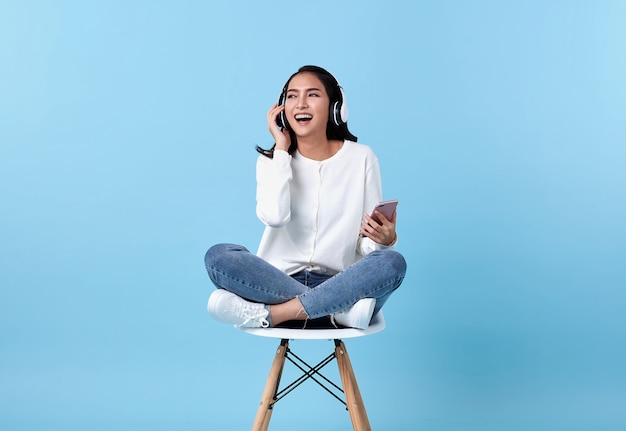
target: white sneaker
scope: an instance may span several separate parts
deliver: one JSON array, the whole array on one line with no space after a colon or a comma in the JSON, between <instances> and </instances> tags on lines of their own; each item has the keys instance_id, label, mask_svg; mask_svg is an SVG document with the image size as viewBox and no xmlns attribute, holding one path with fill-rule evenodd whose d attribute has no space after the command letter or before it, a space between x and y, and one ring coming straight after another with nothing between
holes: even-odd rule
<instances>
[{"instance_id":1,"label":"white sneaker","mask_svg":"<svg viewBox=\"0 0 626 431\"><path fill-rule=\"evenodd\" d=\"M369 326L375 306L376 300L373 298L363 298L357 302L351 307L342 311L331 314L331 320L333 324L337 323L343 326L360 329L365 329Z\"/></svg>"},{"instance_id":2,"label":"white sneaker","mask_svg":"<svg viewBox=\"0 0 626 431\"><path fill-rule=\"evenodd\" d=\"M264 304L256 303L248 301L224 289L218 289L211 294L207 305L207 309L211 317L221 322L235 325L237 327L268 327L270 322L266 319L269 313Z\"/></svg>"}]
</instances>

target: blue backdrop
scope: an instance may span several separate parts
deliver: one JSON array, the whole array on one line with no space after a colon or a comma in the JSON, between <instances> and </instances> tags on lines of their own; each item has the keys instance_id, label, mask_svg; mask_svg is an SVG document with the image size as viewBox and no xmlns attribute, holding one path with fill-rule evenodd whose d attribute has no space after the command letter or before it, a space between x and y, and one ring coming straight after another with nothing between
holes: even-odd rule
<instances>
[{"instance_id":1,"label":"blue backdrop","mask_svg":"<svg viewBox=\"0 0 626 431\"><path fill-rule=\"evenodd\" d=\"M385 199L398 198L399 247L410 265L405 283L384 308L388 327L383 333L347 343L374 430L623 430L626 426L626 292L626 148L626 3L619 1L271 1L4 1L0 1L0 429L4 430L243 430L251 426L276 345L275 341L248 336L211 320L204 309L212 287L203 269L203 254L211 244L229 241L256 248L263 227L254 215L254 145L271 145L264 116L288 76L302 64L317 64L331 70L343 84L351 110L350 129L380 156ZM350 429L348 414L315 385L304 385L294 399L279 402L271 424L274 430ZM303 346L315 356L327 345Z\"/></svg>"}]
</instances>

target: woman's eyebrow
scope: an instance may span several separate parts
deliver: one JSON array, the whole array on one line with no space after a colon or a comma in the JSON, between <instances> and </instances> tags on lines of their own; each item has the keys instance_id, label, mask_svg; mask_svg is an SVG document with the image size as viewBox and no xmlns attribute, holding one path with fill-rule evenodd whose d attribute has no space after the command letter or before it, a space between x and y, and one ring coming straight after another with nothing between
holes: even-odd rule
<instances>
[{"instance_id":1,"label":"woman's eyebrow","mask_svg":"<svg viewBox=\"0 0 626 431\"><path fill-rule=\"evenodd\" d=\"M304 91L322 91L318 88L313 87L313 88L304 89ZM299 89L295 89L291 88L293 89L288 89L287 92L293 92L300 91Z\"/></svg>"}]
</instances>

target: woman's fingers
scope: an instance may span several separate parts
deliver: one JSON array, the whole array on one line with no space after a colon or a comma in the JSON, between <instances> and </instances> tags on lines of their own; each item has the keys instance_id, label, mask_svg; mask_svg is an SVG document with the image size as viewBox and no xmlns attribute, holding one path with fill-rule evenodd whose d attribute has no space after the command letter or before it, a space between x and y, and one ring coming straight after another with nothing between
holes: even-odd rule
<instances>
[{"instance_id":1,"label":"woman's fingers","mask_svg":"<svg viewBox=\"0 0 626 431\"><path fill-rule=\"evenodd\" d=\"M395 239L396 234L395 229L395 222L396 216L395 211L392 220L387 219L383 214L376 210L373 215L377 218L374 218L365 213L363 215L363 220L361 226L361 233L379 244L388 245L392 244Z\"/></svg>"},{"instance_id":2,"label":"woman's fingers","mask_svg":"<svg viewBox=\"0 0 626 431\"><path fill-rule=\"evenodd\" d=\"M290 139L288 131L281 129L277 122L277 118L280 113L285 110L283 105L274 104L270 109L267 114L268 129L272 135L275 141L276 145L276 149L287 151L290 145Z\"/></svg>"}]
</instances>

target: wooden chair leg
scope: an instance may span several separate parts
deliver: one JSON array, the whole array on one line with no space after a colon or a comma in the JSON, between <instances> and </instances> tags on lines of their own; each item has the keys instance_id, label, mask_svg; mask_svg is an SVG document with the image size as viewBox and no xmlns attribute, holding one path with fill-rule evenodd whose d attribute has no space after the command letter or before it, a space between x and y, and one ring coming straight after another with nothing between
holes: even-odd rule
<instances>
[{"instance_id":1,"label":"wooden chair leg","mask_svg":"<svg viewBox=\"0 0 626 431\"><path fill-rule=\"evenodd\" d=\"M277 350L265 387L253 426L251 431L267 431L273 410L274 401L280 382L284 366L286 354L285 354L288 347L288 340L283 339L281 342Z\"/></svg>"},{"instance_id":2,"label":"wooden chair leg","mask_svg":"<svg viewBox=\"0 0 626 431\"><path fill-rule=\"evenodd\" d=\"M346 399L347 406L353 426L354 431L371 431L371 429L365 408L348 354L348 353L342 340L335 340L335 353L341 379Z\"/></svg>"}]
</instances>

